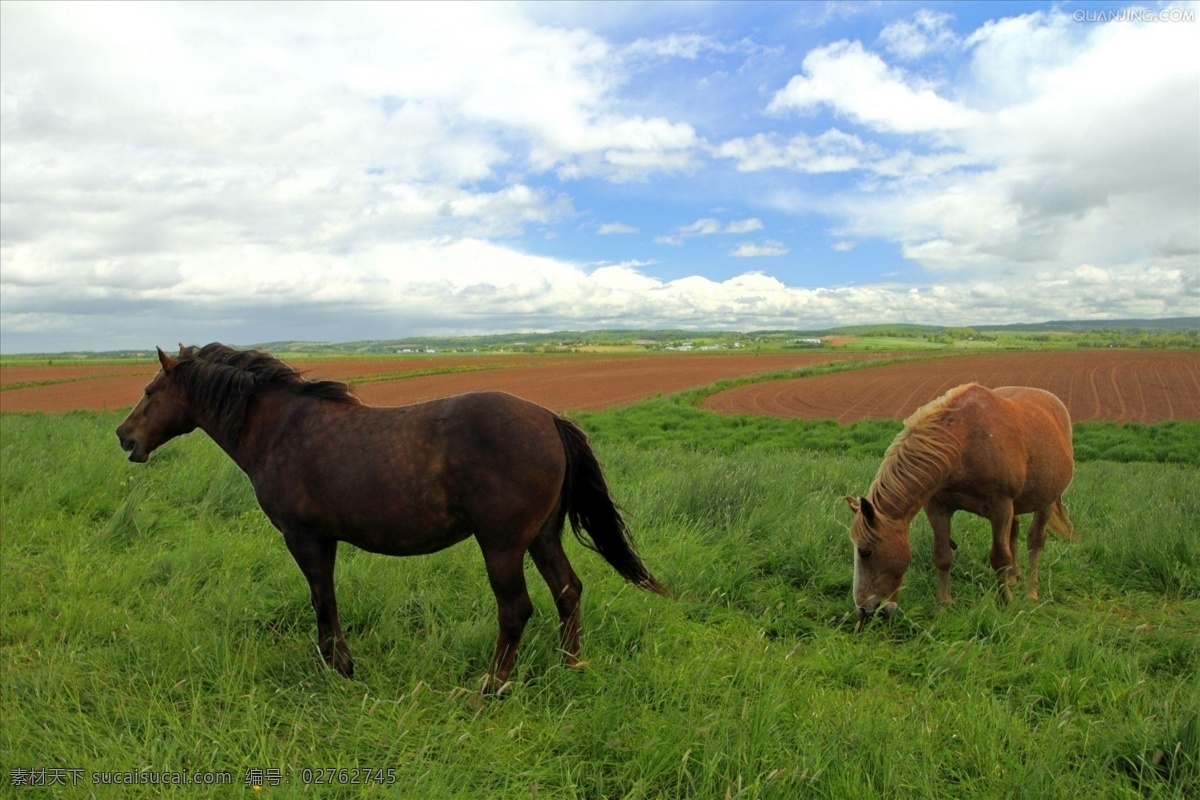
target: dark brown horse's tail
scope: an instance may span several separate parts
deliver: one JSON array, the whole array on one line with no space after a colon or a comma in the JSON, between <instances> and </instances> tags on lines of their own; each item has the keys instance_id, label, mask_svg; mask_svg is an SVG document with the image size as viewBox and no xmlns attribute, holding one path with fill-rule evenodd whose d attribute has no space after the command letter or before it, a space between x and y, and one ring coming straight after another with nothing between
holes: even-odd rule
<instances>
[{"instance_id":1,"label":"dark brown horse's tail","mask_svg":"<svg viewBox=\"0 0 1200 800\"><path fill-rule=\"evenodd\" d=\"M1047 524L1049 530L1066 541L1077 541L1078 537L1073 525L1068 517L1060 496L1053 505L1050 518Z\"/></svg>"},{"instance_id":2,"label":"dark brown horse's tail","mask_svg":"<svg viewBox=\"0 0 1200 800\"><path fill-rule=\"evenodd\" d=\"M563 492L565 510L576 538L585 546L599 553L618 573L637 586L659 594L666 594L666 589L647 570L636 550L625 523L612 500L599 463L584 432L572 422L556 416L556 424L566 452L567 466Z\"/></svg>"}]
</instances>

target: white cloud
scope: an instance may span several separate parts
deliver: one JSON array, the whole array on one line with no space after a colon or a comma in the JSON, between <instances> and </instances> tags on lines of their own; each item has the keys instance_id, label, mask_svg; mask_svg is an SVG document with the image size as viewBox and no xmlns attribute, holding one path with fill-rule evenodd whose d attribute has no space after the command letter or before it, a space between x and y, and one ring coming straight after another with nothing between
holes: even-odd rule
<instances>
[{"instance_id":1,"label":"white cloud","mask_svg":"<svg viewBox=\"0 0 1200 800\"><path fill-rule=\"evenodd\" d=\"M761 134L729 140L714 148L714 156L736 160L738 171L747 172L778 168L814 174L857 170L870 168L873 162L883 157L884 151L877 146L864 142L858 137L833 128L815 137L800 133L785 140L777 135Z\"/></svg>"},{"instance_id":2,"label":"white cloud","mask_svg":"<svg viewBox=\"0 0 1200 800\"><path fill-rule=\"evenodd\" d=\"M914 16L913 21L899 20L890 24L883 29L879 37L885 48L896 57L908 61L918 60L932 52L944 50L957 45L958 37L949 27L949 22L953 19L952 15L927 9L920 9Z\"/></svg>"},{"instance_id":3,"label":"white cloud","mask_svg":"<svg viewBox=\"0 0 1200 800\"><path fill-rule=\"evenodd\" d=\"M803 61L804 74L795 76L776 93L767 110L776 113L792 110L803 111L826 105L853 121L879 131L902 133L953 131L969 124L977 117L973 111L943 97L929 84L888 65L878 56L865 50L860 42L842 41L810 51Z\"/></svg>"},{"instance_id":4,"label":"white cloud","mask_svg":"<svg viewBox=\"0 0 1200 800\"><path fill-rule=\"evenodd\" d=\"M832 249L838 252L847 252L851 251L856 247L857 243L853 241L842 240L836 242L831 245Z\"/></svg>"},{"instance_id":5,"label":"white cloud","mask_svg":"<svg viewBox=\"0 0 1200 800\"><path fill-rule=\"evenodd\" d=\"M772 108L804 108L822 102L868 130L890 132L889 147L913 147L888 153L865 133L849 134L862 143L861 154L845 146L845 167L861 170L865 177L855 189L825 200L825 208L842 219L839 236L882 237L899 243L905 257L938 274L980 275L1058 269L1069 275L1078 265L1121 266L1135 270L1200 271L1200 161L1195 143L1200 139L1200 50L1195 49L1195 23L1117 23L1081 25L1056 12L1041 12L989 23L967 38L968 58L955 102L912 88L919 84L855 43L841 43L809 53L804 72L777 94ZM810 172L820 153L807 137L797 137L796 157L774 139L762 137L727 147L723 155L738 158L739 169L783 168ZM924 103L929 107L928 125L907 117ZM794 195L779 193L779 205L795 205ZM800 208L811 209L817 202L808 198ZM929 133L937 149L927 151Z\"/></svg>"},{"instance_id":6,"label":"white cloud","mask_svg":"<svg viewBox=\"0 0 1200 800\"><path fill-rule=\"evenodd\" d=\"M744 242L738 245L730 254L735 257L753 257L780 256L788 254L790 250L778 241L768 239L760 242Z\"/></svg>"},{"instance_id":7,"label":"white cloud","mask_svg":"<svg viewBox=\"0 0 1200 800\"><path fill-rule=\"evenodd\" d=\"M687 238L720 234L743 234L763 229L763 222L757 218L750 218L723 223L715 218L702 218L692 223L680 227L670 234L656 237L655 241L659 243L678 245L682 244Z\"/></svg>"},{"instance_id":8,"label":"white cloud","mask_svg":"<svg viewBox=\"0 0 1200 800\"><path fill-rule=\"evenodd\" d=\"M626 234L633 234L638 232L638 228L617 222L601 224L598 228L598 233L601 235Z\"/></svg>"},{"instance_id":9,"label":"white cloud","mask_svg":"<svg viewBox=\"0 0 1200 800\"><path fill-rule=\"evenodd\" d=\"M731 234L742 234L760 230L764 227L762 221L756 218L743 219L745 220L733 221L727 224L721 232Z\"/></svg>"},{"instance_id":10,"label":"white cloud","mask_svg":"<svg viewBox=\"0 0 1200 800\"><path fill-rule=\"evenodd\" d=\"M709 51L722 53L731 51L731 47L712 37L700 34L679 34L673 33L666 36L653 39L640 38L623 49L623 55L630 57L646 57L696 59L704 52Z\"/></svg>"},{"instance_id":11,"label":"white cloud","mask_svg":"<svg viewBox=\"0 0 1200 800\"><path fill-rule=\"evenodd\" d=\"M104 330L97 312L99 304L123 314L121 334L104 331L110 347L144 347L165 331L183 341L227 340L246 344L277 339L337 338L351 317L362 338L393 337L409 332L464 333L494 330L544 330L606 327L801 328L872 322L978 323L982 316L995 323L1061 318L1066 308L1075 319L1126 316L1158 317L1186 313L1182 298L1195 295L1200 276L1167 266L1134 264L999 275L992 279L949 278L928 286L878 284L829 288L801 288L756 271L721 281L695 276L668 281L649 275L637 262L603 266L589 272L574 264L526 254L478 239L381 244L353 255L296 255L282 262L269 246L248 247L236 253L196 253L154 287L131 287L79 272L56 275L55 285L3 283L0 298L6 310L6 346L19 347L28 340L52 349L58 337ZM60 347L79 347L78 341L65 339Z\"/></svg>"},{"instance_id":12,"label":"white cloud","mask_svg":"<svg viewBox=\"0 0 1200 800\"><path fill-rule=\"evenodd\" d=\"M301 13L277 4L2 4L0 8L0 168L3 177L0 300L5 349L102 344L143 345L156 331L180 329L179 339L250 341L392 335L399 331L624 326L806 327L844 322L1194 315L1200 284L1200 70L1195 23L1077 23L1056 10L1000 19L953 40L946 17L922 12L868 40L899 67L854 41L814 48L767 108L725 108L729 97L762 97L753 62L779 58L752 43L705 36L675 7L622 7L623 25L554 24L550 19L608 19L609 11L502 4L314 4ZM595 267L521 252L520 237L542 244L578 215L571 228L607 235L637 232L620 218L667 227L635 205L575 209L585 185L618 197L673 204L672 220L710 214L669 232L660 242L765 231L768 208L797 215L796 240L808 229L810 259L787 258L789 274L662 280L641 251L622 253L629 261ZM881 238L928 271L936 285L856 285L819 289L846 248ZM802 248L770 239L706 249L743 258ZM661 35L637 37L636 17L655 14ZM717 146L705 139L709 130L733 131ZM636 31L609 41L594 30Z\"/></svg>"}]
</instances>

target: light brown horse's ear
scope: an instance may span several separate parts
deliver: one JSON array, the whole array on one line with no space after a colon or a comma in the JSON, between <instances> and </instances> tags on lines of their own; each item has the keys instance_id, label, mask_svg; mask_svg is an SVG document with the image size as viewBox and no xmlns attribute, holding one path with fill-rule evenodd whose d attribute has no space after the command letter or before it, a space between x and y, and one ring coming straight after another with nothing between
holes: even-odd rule
<instances>
[{"instance_id":1,"label":"light brown horse's ear","mask_svg":"<svg viewBox=\"0 0 1200 800\"><path fill-rule=\"evenodd\" d=\"M161 348L156 348L160 364L164 373L170 374L170 373L176 364L176 361L171 359Z\"/></svg>"},{"instance_id":2,"label":"light brown horse's ear","mask_svg":"<svg viewBox=\"0 0 1200 800\"><path fill-rule=\"evenodd\" d=\"M864 518L868 524L873 524L875 520L875 512L872 504L864 497L859 499L859 506Z\"/></svg>"},{"instance_id":3,"label":"light brown horse's ear","mask_svg":"<svg viewBox=\"0 0 1200 800\"><path fill-rule=\"evenodd\" d=\"M868 523L873 523L875 516L873 507L866 497L856 499L847 495L845 499L852 510L856 513L861 512Z\"/></svg>"}]
</instances>

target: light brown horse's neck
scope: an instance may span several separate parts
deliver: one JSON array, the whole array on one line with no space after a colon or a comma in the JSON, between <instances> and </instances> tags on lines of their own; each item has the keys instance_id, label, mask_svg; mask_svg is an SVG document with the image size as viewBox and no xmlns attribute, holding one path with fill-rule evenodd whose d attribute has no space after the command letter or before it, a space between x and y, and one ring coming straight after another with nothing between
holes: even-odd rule
<instances>
[{"instance_id":1,"label":"light brown horse's neck","mask_svg":"<svg viewBox=\"0 0 1200 800\"><path fill-rule=\"evenodd\" d=\"M937 487L931 487L927 492L901 497L894 493L888 493L881 490L879 482L875 481L868 491L867 498L873 506L877 514L891 521L904 523L903 528L907 533L909 523L937 491Z\"/></svg>"},{"instance_id":2,"label":"light brown horse's neck","mask_svg":"<svg viewBox=\"0 0 1200 800\"><path fill-rule=\"evenodd\" d=\"M901 433L889 448L868 493L868 498L877 513L890 520L908 523L944 485L962 453L960 439L937 420L931 420L917 427L912 426Z\"/></svg>"}]
</instances>

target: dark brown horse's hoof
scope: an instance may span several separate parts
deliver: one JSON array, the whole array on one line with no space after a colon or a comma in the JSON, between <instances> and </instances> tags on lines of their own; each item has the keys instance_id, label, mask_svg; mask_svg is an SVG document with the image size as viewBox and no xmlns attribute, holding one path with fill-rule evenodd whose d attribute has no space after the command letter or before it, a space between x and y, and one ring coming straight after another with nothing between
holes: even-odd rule
<instances>
[{"instance_id":1,"label":"dark brown horse's hoof","mask_svg":"<svg viewBox=\"0 0 1200 800\"><path fill-rule=\"evenodd\" d=\"M353 679L354 673L354 662L348 657L336 658L326 661L326 665L335 670L338 674L347 679Z\"/></svg>"}]
</instances>

